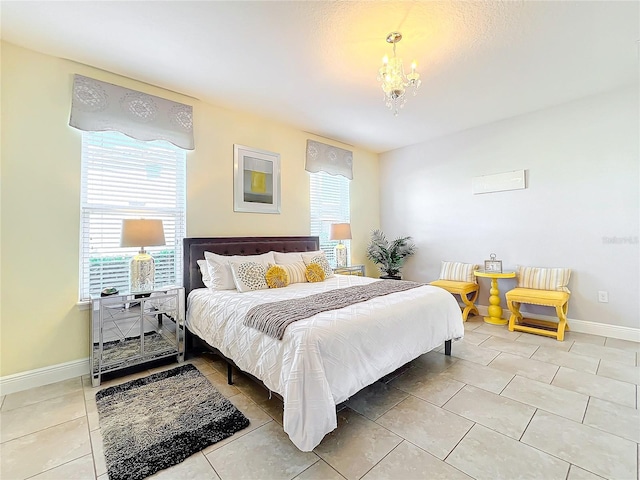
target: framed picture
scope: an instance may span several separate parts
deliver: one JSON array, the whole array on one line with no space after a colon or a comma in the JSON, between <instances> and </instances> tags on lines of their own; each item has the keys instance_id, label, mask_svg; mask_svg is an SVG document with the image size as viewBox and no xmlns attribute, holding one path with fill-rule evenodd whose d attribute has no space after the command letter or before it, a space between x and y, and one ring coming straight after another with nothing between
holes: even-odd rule
<instances>
[{"instance_id":1,"label":"framed picture","mask_svg":"<svg viewBox=\"0 0 640 480\"><path fill-rule=\"evenodd\" d=\"M498 273L502 273L502 261L500 260L496 260L496 256L495 254L491 254L490 256L490 260L485 260L484 263L484 271L487 272Z\"/></svg>"},{"instance_id":2,"label":"framed picture","mask_svg":"<svg viewBox=\"0 0 640 480\"><path fill-rule=\"evenodd\" d=\"M275 153L244 146L234 144L234 211L239 212L265 213L280 214L281 191L280 184L280 155Z\"/></svg>"}]
</instances>

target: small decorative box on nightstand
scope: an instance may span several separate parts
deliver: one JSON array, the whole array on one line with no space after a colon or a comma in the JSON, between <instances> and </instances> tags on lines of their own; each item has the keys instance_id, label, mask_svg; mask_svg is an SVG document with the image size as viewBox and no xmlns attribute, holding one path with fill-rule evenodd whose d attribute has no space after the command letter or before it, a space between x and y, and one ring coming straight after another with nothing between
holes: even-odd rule
<instances>
[{"instance_id":1,"label":"small decorative box on nightstand","mask_svg":"<svg viewBox=\"0 0 640 480\"><path fill-rule=\"evenodd\" d=\"M350 275L365 276L365 265L352 265L350 266L334 268L333 271L335 274Z\"/></svg>"},{"instance_id":2,"label":"small decorative box on nightstand","mask_svg":"<svg viewBox=\"0 0 640 480\"><path fill-rule=\"evenodd\" d=\"M91 375L93 387L100 385L102 374L119 370L154 360L174 356L181 363L184 359L184 324L185 310L184 287L171 287L159 287L151 292L139 293L125 293L106 296L95 295L91 297L91 336L90 357Z\"/></svg>"}]
</instances>

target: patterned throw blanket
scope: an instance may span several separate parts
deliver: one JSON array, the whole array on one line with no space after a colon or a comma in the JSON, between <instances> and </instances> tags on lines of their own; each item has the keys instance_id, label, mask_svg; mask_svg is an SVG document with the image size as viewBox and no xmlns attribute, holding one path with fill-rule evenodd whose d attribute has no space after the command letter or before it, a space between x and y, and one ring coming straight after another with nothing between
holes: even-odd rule
<instances>
[{"instance_id":1,"label":"patterned throw blanket","mask_svg":"<svg viewBox=\"0 0 640 480\"><path fill-rule=\"evenodd\" d=\"M300 298L268 303L255 306L248 311L242 324L256 329L274 338L282 340L286 327L293 322L310 317L321 312L338 309L374 298L423 286L424 284L408 281L383 280L372 283L333 290Z\"/></svg>"}]
</instances>

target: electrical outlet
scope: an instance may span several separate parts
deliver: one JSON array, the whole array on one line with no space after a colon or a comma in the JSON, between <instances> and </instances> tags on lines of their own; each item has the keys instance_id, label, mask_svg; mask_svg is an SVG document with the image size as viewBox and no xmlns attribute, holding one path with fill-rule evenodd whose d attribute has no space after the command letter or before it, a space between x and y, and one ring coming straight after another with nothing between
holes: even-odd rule
<instances>
[{"instance_id":1,"label":"electrical outlet","mask_svg":"<svg viewBox=\"0 0 640 480\"><path fill-rule=\"evenodd\" d=\"M608 292L606 291L598 291L598 302L603 303L608 303Z\"/></svg>"}]
</instances>

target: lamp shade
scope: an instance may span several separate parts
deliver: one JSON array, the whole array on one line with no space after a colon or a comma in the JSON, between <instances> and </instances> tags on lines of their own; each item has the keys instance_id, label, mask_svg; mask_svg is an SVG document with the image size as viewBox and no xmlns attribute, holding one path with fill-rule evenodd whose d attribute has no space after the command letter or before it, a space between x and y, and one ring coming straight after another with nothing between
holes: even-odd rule
<instances>
[{"instance_id":1,"label":"lamp shade","mask_svg":"<svg viewBox=\"0 0 640 480\"><path fill-rule=\"evenodd\" d=\"M121 247L140 247L165 245L165 240L162 220L144 219L124 219L122 222Z\"/></svg>"},{"instance_id":2,"label":"lamp shade","mask_svg":"<svg viewBox=\"0 0 640 480\"><path fill-rule=\"evenodd\" d=\"M329 240L346 240L352 238L350 224L348 223L334 223L336 224L331 224L330 229L330 233Z\"/></svg>"}]
</instances>

